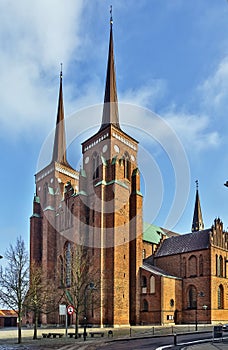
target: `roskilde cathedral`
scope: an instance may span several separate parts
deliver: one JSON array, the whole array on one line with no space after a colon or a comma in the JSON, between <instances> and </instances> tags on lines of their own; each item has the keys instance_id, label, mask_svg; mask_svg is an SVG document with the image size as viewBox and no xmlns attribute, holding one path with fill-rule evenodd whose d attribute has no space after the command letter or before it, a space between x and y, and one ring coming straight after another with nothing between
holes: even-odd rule
<instances>
[{"instance_id":1,"label":"roskilde cathedral","mask_svg":"<svg viewBox=\"0 0 228 350\"><path fill-rule=\"evenodd\" d=\"M100 128L96 133L82 143L83 165L80 171L73 169L67 161L65 135L62 78L61 72L56 126L52 160L47 166L35 175L36 191L33 203L33 213L30 219L30 261L40 263L48 278L53 279L53 283L60 284L62 279L69 285L69 256L72 244L82 244L88 247L100 279L98 294L100 306L87 316L90 324L103 326L107 325L118 326L142 324L174 324L202 322L209 323L228 322L228 273L227 269L228 253L228 233L223 230L223 225L220 219L215 219L211 228L204 230L198 188L196 190L196 200L191 233L179 235L153 225L144 225L143 220L143 197L140 191L140 174L137 164L138 142L122 130L119 121L113 42L113 26L111 18L107 71L102 119ZM58 314L42 316L42 323L59 323ZM59 270L58 278L53 273Z\"/></svg>"}]
</instances>

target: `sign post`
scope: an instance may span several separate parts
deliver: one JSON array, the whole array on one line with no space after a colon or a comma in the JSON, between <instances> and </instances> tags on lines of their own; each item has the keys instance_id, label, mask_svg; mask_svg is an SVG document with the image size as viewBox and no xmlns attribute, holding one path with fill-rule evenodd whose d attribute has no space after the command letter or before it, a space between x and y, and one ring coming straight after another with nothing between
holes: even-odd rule
<instances>
[{"instance_id":1,"label":"sign post","mask_svg":"<svg viewBox=\"0 0 228 350\"><path fill-rule=\"evenodd\" d=\"M59 315L61 316L65 316L65 335L67 338L67 327L68 329L67 320L67 309L65 304L60 304L59 307Z\"/></svg>"}]
</instances>

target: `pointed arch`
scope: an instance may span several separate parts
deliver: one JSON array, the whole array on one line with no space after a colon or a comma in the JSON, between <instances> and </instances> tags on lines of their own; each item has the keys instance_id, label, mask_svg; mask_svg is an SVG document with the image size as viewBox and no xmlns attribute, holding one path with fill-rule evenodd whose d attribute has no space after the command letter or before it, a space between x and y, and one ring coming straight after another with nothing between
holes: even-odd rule
<instances>
[{"instance_id":1,"label":"pointed arch","mask_svg":"<svg viewBox=\"0 0 228 350\"><path fill-rule=\"evenodd\" d=\"M187 258L183 257L182 266L182 277L185 278L186 278L186 259Z\"/></svg>"},{"instance_id":2,"label":"pointed arch","mask_svg":"<svg viewBox=\"0 0 228 350\"><path fill-rule=\"evenodd\" d=\"M71 269L72 261L72 253L71 244L70 242L66 242L65 247L65 252L64 250L65 258L65 281L66 287L70 287L71 283L71 277L72 273Z\"/></svg>"},{"instance_id":3,"label":"pointed arch","mask_svg":"<svg viewBox=\"0 0 228 350\"><path fill-rule=\"evenodd\" d=\"M124 165L124 177L129 180L130 180L131 176L130 171L130 157L128 153L129 152L125 152L123 157Z\"/></svg>"},{"instance_id":4,"label":"pointed arch","mask_svg":"<svg viewBox=\"0 0 228 350\"><path fill-rule=\"evenodd\" d=\"M189 277L196 277L197 275L197 259L195 255L194 255L190 256L190 257L188 261L188 270L189 274L188 272Z\"/></svg>"},{"instance_id":5,"label":"pointed arch","mask_svg":"<svg viewBox=\"0 0 228 350\"><path fill-rule=\"evenodd\" d=\"M156 277L152 276L150 278L150 293L155 293L155 278Z\"/></svg>"},{"instance_id":6,"label":"pointed arch","mask_svg":"<svg viewBox=\"0 0 228 350\"><path fill-rule=\"evenodd\" d=\"M47 181L44 185L43 190L43 204L44 208L47 206L48 202L48 185Z\"/></svg>"},{"instance_id":7,"label":"pointed arch","mask_svg":"<svg viewBox=\"0 0 228 350\"><path fill-rule=\"evenodd\" d=\"M60 276L60 286L63 286L64 284L64 266L63 257L61 256L60 255L59 260Z\"/></svg>"},{"instance_id":8,"label":"pointed arch","mask_svg":"<svg viewBox=\"0 0 228 350\"><path fill-rule=\"evenodd\" d=\"M203 276L204 263L203 262L203 256L204 255L200 254L199 261L199 275L202 276Z\"/></svg>"},{"instance_id":9,"label":"pointed arch","mask_svg":"<svg viewBox=\"0 0 228 350\"><path fill-rule=\"evenodd\" d=\"M189 294L187 295L188 301L188 308L191 309L196 309L197 305L197 291L195 287L196 286L190 285L187 293Z\"/></svg>"},{"instance_id":10,"label":"pointed arch","mask_svg":"<svg viewBox=\"0 0 228 350\"><path fill-rule=\"evenodd\" d=\"M97 152L94 152L92 158L92 165L93 169L92 170L93 175L93 179L97 179L99 176L99 156Z\"/></svg>"},{"instance_id":11,"label":"pointed arch","mask_svg":"<svg viewBox=\"0 0 228 350\"><path fill-rule=\"evenodd\" d=\"M149 309L147 300L145 299L143 300L142 311L144 312L148 312Z\"/></svg>"},{"instance_id":12,"label":"pointed arch","mask_svg":"<svg viewBox=\"0 0 228 350\"><path fill-rule=\"evenodd\" d=\"M223 309L224 307L224 290L223 285L219 285L218 290L218 309Z\"/></svg>"}]
</instances>

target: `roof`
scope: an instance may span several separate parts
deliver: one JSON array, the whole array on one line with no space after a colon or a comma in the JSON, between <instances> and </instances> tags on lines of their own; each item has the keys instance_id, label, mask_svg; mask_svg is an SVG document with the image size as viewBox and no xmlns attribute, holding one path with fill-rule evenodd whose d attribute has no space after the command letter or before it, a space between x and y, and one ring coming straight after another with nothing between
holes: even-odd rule
<instances>
[{"instance_id":1,"label":"roof","mask_svg":"<svg viewBox=\"0 0 228 350\"><path fill-rule=\"evenodd\" d=\"M177 236L173 236L164 240L161 245L158 249L155 254L155 257L159 257L178 254L183 253L194 251L201 250L209 248L210 242L210 234L211 230L210 229L206 229L206 230L199 231L187 234L185 234Z\"/></svg>"},{"instance_id":2,"label":"roof","mask_svg":"<svg viewBox=\"0 0 228 350\"><path fill-rule=\"evenodd\" d=\"M143 266L142 264L141 268L154 274L159 276L163 276L171 278L182 279L178 277L168 273L165 271L155 266L153 266L149 264L144 261Z\"/></svg>"},{"instance_id":3,"label":"roof","mask_svg":"<svg viewBox=\"0 0 228 350\"><path fill-rule=\"evenodd\" d=\"M13 310L0 310L0 317L17 317L17 313Z\"/></svg>"},{"instance_id":4,"label":"roof","mask_svg":"<svg viewBox=\"0 0 228 350\"><path fill-rule=\"evenodd\" d=\"M166 233L159 227L158 226L143 222L143 240L148 242L151 243L158 244L160 241L162 237L162 235L165 235L166 237Z\"/></svg>"}]
</instances>

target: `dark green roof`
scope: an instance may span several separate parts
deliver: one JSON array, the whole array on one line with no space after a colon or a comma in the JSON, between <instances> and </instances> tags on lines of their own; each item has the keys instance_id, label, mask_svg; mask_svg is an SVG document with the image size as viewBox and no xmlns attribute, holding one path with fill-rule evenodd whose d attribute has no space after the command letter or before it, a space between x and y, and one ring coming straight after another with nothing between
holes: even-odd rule
<instances>
[{"instance_id":1,"label":"dark green roof","mask_svg":"<svg viewBox=\"0 0 228 350\"><path fill-rule=\"evenodd\" d=\"M160 241L163 235L167 236L165 232L159 227L155 225L149 224L144 222L143 227L143 240L146 241L150 243L158 244Z\"/></svg>"}]
</instances>

